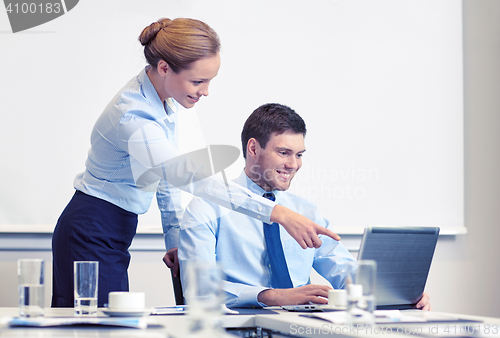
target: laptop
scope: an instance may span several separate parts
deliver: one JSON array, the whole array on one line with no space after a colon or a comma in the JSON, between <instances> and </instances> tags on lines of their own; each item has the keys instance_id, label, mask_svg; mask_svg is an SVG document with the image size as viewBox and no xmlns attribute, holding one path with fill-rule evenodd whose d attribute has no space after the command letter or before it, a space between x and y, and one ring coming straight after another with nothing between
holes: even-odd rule
<instances>
[{"instance_id":1,"label":"laptop","mask_svg":"<svg viewBox=\"0 0 500 338\"><path fill-rule=\"evenodd\" d=\"M394 227L370 226L365 228L358 255L358 260L375 260L377 264L377 276L375 293L377 309L409 309L414 307L423 294L439 234L439 227ZM289 311L309 312L316 311L342 310L346 308L333 308L328 305L308 304L306 305L298 305L282 306L282 308Z\"/></svg>"},{"instance_id":2,"label":"laptop","mask_svg":"<svg viewBox=\"0 0 500 338\"><path fill-rule=\"evenodd\" d=\"M365 228L357 260L374 260L377 264L377 274L375 294L378 309L408 309L414 307L423 294L439 234L439 227L392 227L370 226Z\"/></svg>"}]
</instances>

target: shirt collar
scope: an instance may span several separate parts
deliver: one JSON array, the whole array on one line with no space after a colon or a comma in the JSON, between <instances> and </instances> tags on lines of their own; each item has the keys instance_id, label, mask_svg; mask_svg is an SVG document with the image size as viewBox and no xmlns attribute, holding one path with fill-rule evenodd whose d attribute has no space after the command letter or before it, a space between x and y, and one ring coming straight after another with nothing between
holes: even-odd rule
<instances>
[{"instance_id":1,"label":"shirt collar","mask_svg":"<svg viewBox=\"0 0 500 338\"><path fill-rule=\"evenodd\" d=\"M172 98L168 98L162 103L160 98L147 74L147 72L150 66L146 66L138 75L138 80L141 86L143 94L147 99L156 109L158 113L160 118L165 118L170 122L174 121L173 116L178 110L178 103Z\"/></svg>"},{"instance_id":2,"label":"shirt collar","mask_svg":"<svg viewBox=\"0 0 500 338\"><path fill-rule=\"evenodd\" d=\"M235 182L242 186L246 187L254 193L259 195L262 196L266 191L263 189L249 178L246 174L244 170L242 170L242 171L237 179L235 179ZM274 191L269 191L271 192L275 195L276 199L277 200L278 200L278 196L284 192L276 190L272 190Z\"/></svg>"},{"instance_id":3,"label":"shirt collar","mask_svg":"<svg viewBox=\"0 0 500 338\"><path fill-rule=\"evenodd\" d=\"M175 121L174 117L175 115L178 111L178 103L172 98L168 98L165 100L166 118L169 122L173 122Z\"/></svg>"}]
</instances>

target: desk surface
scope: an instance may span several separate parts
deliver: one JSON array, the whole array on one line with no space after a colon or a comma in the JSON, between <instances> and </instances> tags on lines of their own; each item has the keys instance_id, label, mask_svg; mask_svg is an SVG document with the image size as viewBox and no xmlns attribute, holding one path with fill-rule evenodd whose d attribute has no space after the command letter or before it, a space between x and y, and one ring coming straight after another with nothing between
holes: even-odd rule
<instances>
[{"instance_id":1,"label":"desk surface","mask_svg":"<svg viewBox=\"0 0 500 338\"><path fill-rule=\"evenodd\" d=\"M329 335L335 335L335 337L390 337L394 338L423 337L444 337L448 338L483 337L500 337L500 318L494 318L433 312L425 312L418 310L406 310L402 313L416 315L431 314L435 319L426 323L395 323L378 325L372 328L367 328L361 325L355 327L351 327L344 325L336 325L330 322L314 318L307 318L311 314L299 313L282 313L278 316L256 316L255 321L255 326L269 329L280 332L287 335L314 338L323 338ZM436 319L436 317L447 317L451 319L459 318L461 321L447 321Z\"/></svg>"},{"instance_id":2,"label":"desk surface","mask_svg":"<svg viewBox=\"0 0 500 338\"><path fill-rule=\"evenodd\" d=\"M500 318L491 318L472 316L458 316L463 319L479 321L467 323L433 323L393 324L391 333L378 326L371 330L362 327L353 329L340 325L335 325L326 321L302 316L298 313L288 312L278 310L279 314L235 315L223 315L223 326L227 328L239 328L260 327L267 330L277 331L287 335L293 336L317 338L335 334L336 337L383 337L404 338L413 337L500 337ZM84 338L91 337L108 338L134 337L145 338L168 337L181 338L188 336L189 315L159 315L145 317L149 327L143 330L139 329L92 326L75 326L44 328L10 328L5 323L5 319L18 316L18 308L0 308L0 337L38 337L73 337ZM73 308L57 309L47 308L45 312L45 317L73 317ZM108 317L99 309L98 317ZM450 316L457 316L450 314L443 314Z\"/></svg>"},{"instance_id":3,"label":"desk surface","mask_svg":"<svg viewBox=\"0 0 500 338\"><path fill-rule=\"evenodd\" d=\"M139 329L129 328L98 326L68 326L39 328L29 327L8 327L5 322L7 319L18 316L18 308L0 308L0 337L35 337L39 338L46 337L72 337L85 338L89 337L110 338L118 338L145 337L143 338L168 337L183 338L188 336L188 331L189 317L185 315L155 315L144 317L148 324L148 328L143 330ZM223 317L223 327L230 328L255 327L255 315L228 315ZM44 317L49 318L70 317L74 317L74 310L71 308L46 308L44 311ZM110 318L99 309L97 317Z\"/></svg>"}]
</instances>

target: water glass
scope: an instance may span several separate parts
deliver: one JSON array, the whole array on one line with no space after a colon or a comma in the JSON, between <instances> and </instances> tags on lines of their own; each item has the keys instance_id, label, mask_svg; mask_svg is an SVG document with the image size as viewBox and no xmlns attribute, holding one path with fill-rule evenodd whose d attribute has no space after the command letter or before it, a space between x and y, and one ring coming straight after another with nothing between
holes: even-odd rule
<instances>
[{"instance_id":1,"label":"water glass","mask_svg":"<svg viewBox=\"0 0 500 338\"><path fill-rule=\"evenodd\" d=\"M352 325L360 325L371 326L375 324L375 319L374 312L376 308L375 290L376 284L376 262L372 260L359 260L355 266L353 265L351 269L350 283L346 285L347 293L347 322Z\"/></svg>"},{"instance_id":2,"label":"water glass","mask_svg":"<svg viewBox=\"0 0 500 338\"><path fill-rule=\"evenodd\" d=\"M188 306L190 319L189 326L189 337L225 337L226 333L222 326L221 320L224 297L224 292L222 288L223 278L223 273L221 267L213 262L200 262L192 261L187 264L186 269L188 284L185 289L186 301Z\"/></svg>"},{"instance_id":3,"label":"water glass","mask_svg":"<svg viewBox=\"0 0 500 338\"><path fill-rule=\"evenodd\" d=\"M21 317L34 317L43 316L44 302L44 261L41 259L20 259L17 261L17 265L19 288L19 313Z\"/></svg>"},{"instance_id":4,"label":"water glass","mask_svg":"<svg viewBox=\"0 0 500 338\"><path fill-rule=\"evenodd\" d=\"M97 310L98 280L99 265L98 261L74 261L74 301L75 315L97 315Z\"/></svg>"}]
</instances>

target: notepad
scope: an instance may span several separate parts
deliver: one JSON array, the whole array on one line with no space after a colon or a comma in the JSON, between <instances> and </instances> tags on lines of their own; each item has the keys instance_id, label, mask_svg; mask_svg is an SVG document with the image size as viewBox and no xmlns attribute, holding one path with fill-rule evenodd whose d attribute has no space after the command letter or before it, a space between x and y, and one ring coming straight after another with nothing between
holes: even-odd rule
<instances>
[{"instance_id":1,"label":"notepad","mask_svg":"<svg viewBox=\"0 0 500 338\"><path fill-rule=\"evenodd\" d=\"M7 322L9 326L14 327L55 327L60 326L83 325L92 325L109 326L124 327L142 329L147 329L147 322L145 318L119 318L97 317L47 317L25 318L16 317L8 320Z\"/></svg>"},{"instance_id":2,"label":"notepad","mask_svg":"<svg viewBox=\"0 0 500 338\"><path fill-rule=\"evenodd\" d=\"M464 319L457 317L440 314L429 311L413 310L408 311L392 310L376 310L374 312L376 324L392 324L396 323L400 324L405 323L460 323L481 322L472 320ZM308 314L303 316L325 320L338 325L343 325L347 324L347 312L343 311L337 312L317 312Z\"/></svg>"}]
</instances>

